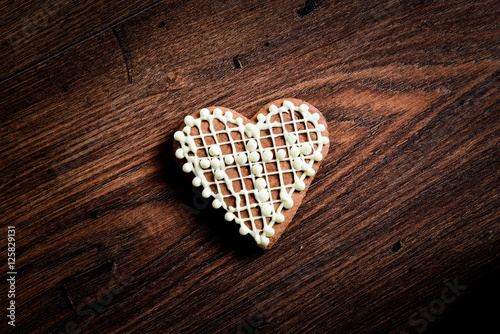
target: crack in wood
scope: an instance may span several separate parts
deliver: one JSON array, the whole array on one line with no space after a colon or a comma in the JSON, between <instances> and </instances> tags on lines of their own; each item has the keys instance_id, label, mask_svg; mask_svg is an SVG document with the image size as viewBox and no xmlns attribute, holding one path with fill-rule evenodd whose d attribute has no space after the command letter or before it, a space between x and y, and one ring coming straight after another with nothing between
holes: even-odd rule
<instances>
[{"instance_id":1,"label":"crack in wood","mask_svg":"<svg viewBox=\"0 0 500 334\"><path fill-rule=\"evenodd\" d=\"M85 36L81 39L69 44L62 48L46 55L46 56L39 59L23 67L4 77L0 78L0 85L16 77L21 74L31 70L52 59L77 46L82 44L91 39L111 29L119 24L139 15L156 6L162 3L165 0L157 0L133 13L132 14L90 34Z\"/></svg>"},{"instance_id":2,"label":"crack in wood","mask_svg":"<svg viewBox=\"0 0 500 334\"><path fill-rule=\"evenodd\" d=\"M132 65L130 53L127 49L125 43L125 38L122 33L117 30L116 27L114 27L111 29L117 41L122 55L124 60L126 71L127 76L127 80L130 84L131 83L133 82L131 72Z\"/></svg>"}]
</instances>

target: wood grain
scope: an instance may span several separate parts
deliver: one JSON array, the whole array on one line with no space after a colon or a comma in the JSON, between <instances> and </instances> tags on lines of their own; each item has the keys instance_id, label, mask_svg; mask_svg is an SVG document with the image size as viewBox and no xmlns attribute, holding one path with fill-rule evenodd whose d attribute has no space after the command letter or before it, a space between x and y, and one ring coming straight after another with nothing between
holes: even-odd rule
<instances>
[{"instance_id":1,"label":"wood grain","mask_svg":"<svg viewBox=\"0 0 500 334\"><path fill-rule=\"evenodd\" d=\"M0 74L0 82L5 80L52 57L131 16L136 14L156 4L159 0L139 1L76 1L47 0L43 1L25 1L21 3L9 1L0 1L0 20L2 28L0 32Z\"/></svg>"},{"instance_id":2,"label":"wood grain","mask_svg":"<svg viewBox=\"0 0 500 334\"><path fill-rule=\"evenodd\" d=\"M416 333L420 327L408 319L439 297L447 283L456 279L468 288L428 324L427 333L455 327L476 290L499 294L495 279L500 269L499 187L500 75L498 15L500 8L498 1L391 1L254 2L240 1L161 2L0 82L0 190L1 234L5 236L7 224L17 226L17 333L83 332L88 333L253 333L401 333ZM321 110L328 123L331 148L290 226L269 252L259 252L214 210L208 208L177 169L172 153L172 136L185 116L204 106L220 105L239 111L248 118L263 104L289 95L306 100ZM2 66L17 71L40 57L32 48L19 61L2 62ZM51 34L35 37L39 45L69 45L58 31L49 29ZM88 24L99 14L84 12L77 19ZM2 259L6 258L6 241L1 238ZM7 285L1 284L0 294L5 297ZM4 318L0 325L11 333Z\"/></svg>"}]
</instances>

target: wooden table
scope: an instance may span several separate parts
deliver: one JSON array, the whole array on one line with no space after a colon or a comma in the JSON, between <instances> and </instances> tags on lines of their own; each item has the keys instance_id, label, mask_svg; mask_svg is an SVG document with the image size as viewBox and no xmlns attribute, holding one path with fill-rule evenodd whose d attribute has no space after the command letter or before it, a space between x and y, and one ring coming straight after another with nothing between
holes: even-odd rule
<instances>
[{"instance_id":1,"label":"wooden table","mask_svg":"<svg viewBox=\"0 0 500 334\"><path fill-rule=\"evenodd\" d=\"M293 1L263 2L238 0L198 1L71 1L47 0L16 5L11 1L1 1L0 132L2 295L2 333L365 333L499 333L498 316L500 257L499 199L500 71L500 1ZM217 105L233 108L248 117L266 103L285 96L306 100L325 113L330 133L330 150L294 219L278 242L268 251L259 251L215 210L206 208L173 160L173 135L185 116L202 107ZM8 233L15 233L15 265L7 267ZM15 328L8 325L7 308L15 300ZM14 285L15 297L5 297Z\"/></svg>"}]
</instances>

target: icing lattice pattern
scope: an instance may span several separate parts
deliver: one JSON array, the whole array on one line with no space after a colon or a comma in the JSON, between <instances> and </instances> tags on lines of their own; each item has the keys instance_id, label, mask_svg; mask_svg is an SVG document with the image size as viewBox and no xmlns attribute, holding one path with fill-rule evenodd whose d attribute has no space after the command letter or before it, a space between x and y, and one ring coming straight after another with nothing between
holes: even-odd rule
<instances>
[{"instance_id":1,"label":"icing lattice pattern","mask_svg":"<svg viewBox=\"0 0 500 334\"><path fill-rule=\"evenodd\" d=\"M284 101L281 107L270 105L268 114L258 114L256 123L244 123L241 117L233 118L232 112L215 108L212 113L207 109L201 109L199 117L186 116L184 130L175 132L174 137L182 146L175 152L177 159L187 159L182 168L185 173L194 173L193 186L203 187L202 195L206 198L213 197L212 207L226 209L225 220L233 221L240 225L240 235L250 234L262 249L269 244L269 238L274 235L273 225L284 221L283 210L289 209L293 206L292 193L306 189L304 179L314 175L313 163L322 160L322 149L329 141L327 136L321 136L326 127L319 122L320 115L309 111L308 105L295 106L291 101Z\"/></svg>"}]
</instances>

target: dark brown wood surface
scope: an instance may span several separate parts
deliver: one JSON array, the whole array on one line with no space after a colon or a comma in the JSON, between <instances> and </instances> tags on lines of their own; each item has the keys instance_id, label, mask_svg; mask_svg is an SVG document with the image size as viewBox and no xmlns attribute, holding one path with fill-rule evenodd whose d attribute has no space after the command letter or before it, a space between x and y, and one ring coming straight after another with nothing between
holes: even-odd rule
<instances>
[{"instance_id":1,"label":"dark brown wood surface","mask_svg":"<svg viewBox=\"0 0 500 334\"><path fill-rule=\"evenodd\" d=\"M500 61L499 1L288 1L273 2L221 1L94 2L91 8L106 8L106 14L79 4L71 13L62 11L39 28L19 54L4 46L8 34L31 20L34 12L2 2L2 36L0 88L0 194L3 313L0 332L33 333L276 333L397 333L477 331L498 333L500 249L499 205ZM204 106L224 105L250 118L264 103L284 97L295 97L311 103L324 113L330 132L330 150L289 228L268 252L259 251L216 211L209 208L175 165L171 138L184 116ZM7 325L7 225L16 227L16 328ZM60 23L71 17L71 25L61 29ZM483 301L494 300L490 308Z\"/></svg>"},{"instance_id":2,"label":"dark brown wood surface","mask_svg":"<svg viewBox=\"0 0 500 334\"><path fill-rule=\"evenodd\" d=\"M79 43L131 16L136 15L159 2L159 0L137 1L125 1L121 0L113 1L70 1L56 0L15 2L2 0L0 4L0 54L2 58L0 65L0 82L11 78L19 73L27 70Z\"/></svg>"}]
</instances>

